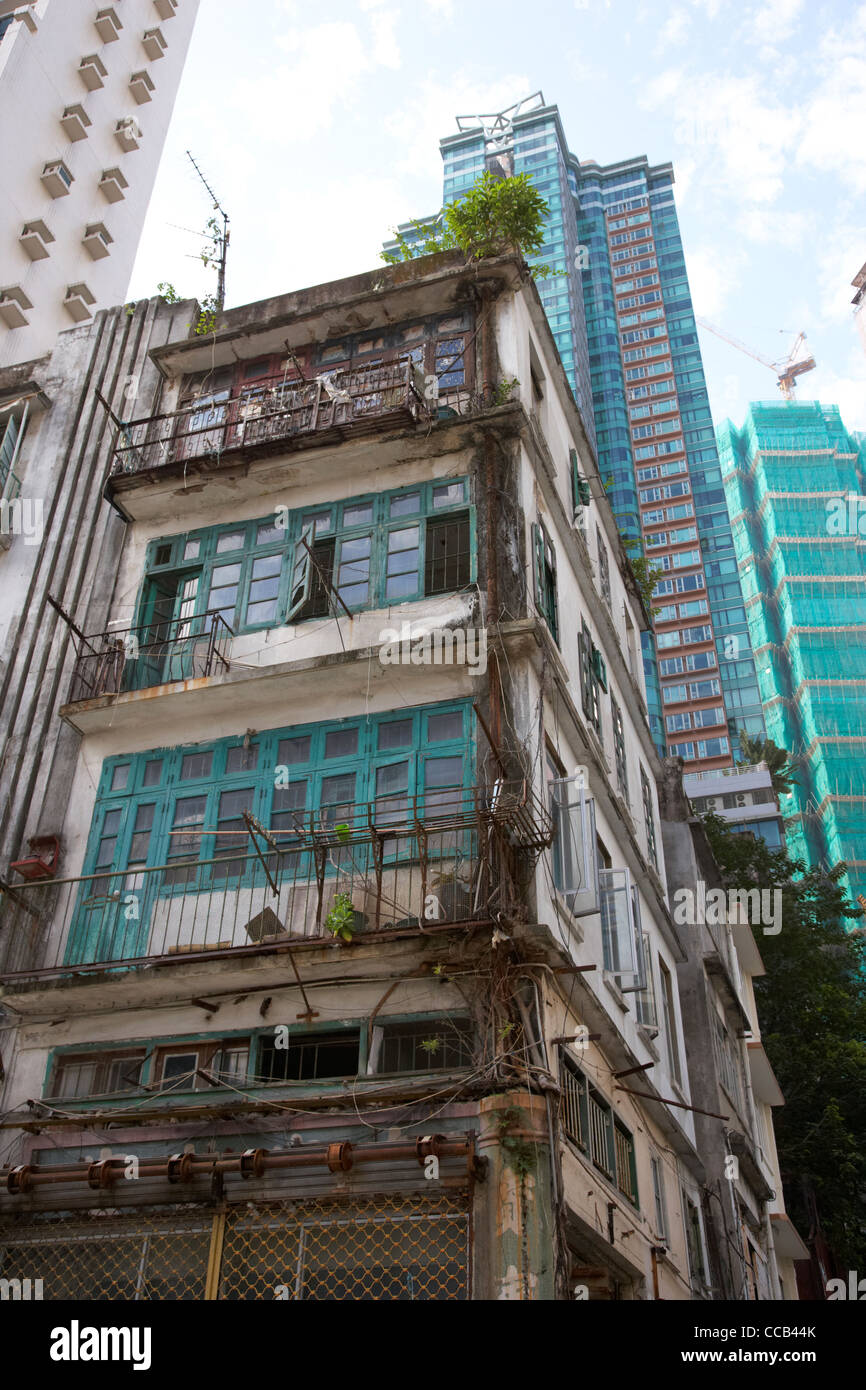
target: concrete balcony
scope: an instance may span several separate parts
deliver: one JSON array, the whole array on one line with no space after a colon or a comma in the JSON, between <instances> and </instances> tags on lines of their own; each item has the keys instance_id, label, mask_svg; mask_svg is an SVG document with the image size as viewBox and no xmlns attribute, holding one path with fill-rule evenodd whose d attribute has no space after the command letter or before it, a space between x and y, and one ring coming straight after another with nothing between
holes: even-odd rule
<instances>
[{"instance_id":1,"label":"concrete balcony","mask_svg":"<svg viewBox=\"0 0 866 1390\"><path fill-rule=\"evenodd\" d=\"M406 425L431 416L424 397L423 379L409 362L391 366L339 372L308 382L295 380L263 386L254 396L224 401L204 400L187 405L178 411L128 422L119 436L109 482L112 495L155 480L154 474L169 476L211 471L242 458L285 452L292 448L332 444L346 437L374 433L390 425Z\"/></svg>"},{"instance_id":2,"label":"concrete balcony","mask_svg":"<svg viewBox=\"0 0 866 1390\"><path fill-rule=\"evenodd\" d=\"M490 919L489 901L501 874L502 855L537 854L551 842L552 826L547 813L523 782L484 788L451 788L356 806L294 812L292 827L269 830L244 811L245 828L220 832L206 828L177 831L176 854L166 865L140 865L74 878L3 885L0 978L8 988L51 978L93 976L124 967L290 951L296 942L350 944L380 932L403 934Z\"/></svg>"}]
</instances>

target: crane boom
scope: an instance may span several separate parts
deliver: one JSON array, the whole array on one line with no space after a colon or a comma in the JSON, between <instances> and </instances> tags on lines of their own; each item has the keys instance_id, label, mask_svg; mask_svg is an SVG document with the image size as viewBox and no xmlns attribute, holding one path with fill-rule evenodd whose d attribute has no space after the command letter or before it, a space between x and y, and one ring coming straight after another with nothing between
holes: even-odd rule
<instances>
[{"instance_id":1,"label":"crane boom","mask_svg":"<svg viewBox=\"0 0 866 1390\"><path fill-rule=\"evenodd\" d=\"M793 400L797 377L815 368L816 364L815 359L810 356L795 362L795 357L806 342L806 334L801 331L787 357L778 361L772 361L751 349L739 340L725 333L706 320L698 318L697 323L721 339L772 370L777 376L777 384L785 400Z\"/></svg>"}]
</instances>

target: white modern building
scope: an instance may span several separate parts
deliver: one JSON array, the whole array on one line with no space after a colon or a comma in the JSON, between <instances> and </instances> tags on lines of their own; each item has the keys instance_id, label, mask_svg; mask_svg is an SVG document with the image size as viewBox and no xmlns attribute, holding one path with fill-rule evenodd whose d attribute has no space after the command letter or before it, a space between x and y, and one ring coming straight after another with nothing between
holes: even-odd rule
<instances>
[{"instance_id":1,"label":"white modern building","mask_svg":"<svg viewBox=\"0 0 866 1390\"><path fill-rule=\"evenodd\" d=\"M96 311L124 301L200 0L118 0L101 8L98 0L0 0L0 128L3 132L3 179L0 188L0 365L22 362L46 352L59 332L91 319Z\"/></svg>"},{"instance_id":2,"label":"white modern building","mask_svg":"<svg viewBox=\"0 0 866 1390\"><path fill-rule=\"evenodd\" d=\"M729 828L735 832L749 832L763 839L771 849L782 849L784 841L782 817L777 796L773 788L771 774L765 762L745 764L684 775L683 787L695 811L700 814L712 813L729 823Z\"/></svg>"}]
</instances>

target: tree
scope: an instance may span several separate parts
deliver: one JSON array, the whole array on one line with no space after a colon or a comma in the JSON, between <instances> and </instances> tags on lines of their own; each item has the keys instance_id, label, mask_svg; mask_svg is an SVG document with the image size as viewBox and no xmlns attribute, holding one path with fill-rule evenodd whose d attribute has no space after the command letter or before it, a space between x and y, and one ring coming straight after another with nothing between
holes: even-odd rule
<instances>
[{"instance_id":1,"label":"tree","mask_svg":"<svg viewBox=\"0 0 866 1390\"><path fill-rule=\"evenodd\" d=\"M772 785L777 794L789 793L798 780L791 775L799 766L797 760L790 758L786 750L777 746L773 740L764 740L749 736L741 729L739 736L740 749L746 762L753 764L765 762L771 775Z\"/></svg>"},{"instance_id":2,"label":"tree","mask_svg":"<svg viewBox=\"0 0 866 1390\"><path fill-rule=\"evenodd\" d=\"M515 246L526 256L538 252L545 239L544 220L550 208L525 173L500 179L487 170L458 201L445 207L430 223L414 222L416 240L411 243L405 235L395 233L399 251L381 253L382 259L389 263L396 263L436 251L460 248L469 260L477 260L502 253ZM550 273L549 266L536 266L533 273L543 276Z\"/></svg>"},{"instance_id":3,"label":"tree","mask_svg":"<svg viewBox=\"0 0 866 1390\"><path fill-rule=\"evenodd\" d=\"M782 890L781 929L777 935L765 935L759 927L752 927L767 971L754 982L763 1042L785 1098L785 1105L774 1111L775 1131L788 1208L795 1223L809 1230L803 1190L814 1190L826 1235L842 1267L866 1270L866 1056L866 980L862 932L847 929L845 923L864 915L849 902L840 884L846 866L839 865L829 872L811 869L749 834L732 832L721 818L704 816L704 824L727 888L757 887Z\"/></svg>"}]
</instances>

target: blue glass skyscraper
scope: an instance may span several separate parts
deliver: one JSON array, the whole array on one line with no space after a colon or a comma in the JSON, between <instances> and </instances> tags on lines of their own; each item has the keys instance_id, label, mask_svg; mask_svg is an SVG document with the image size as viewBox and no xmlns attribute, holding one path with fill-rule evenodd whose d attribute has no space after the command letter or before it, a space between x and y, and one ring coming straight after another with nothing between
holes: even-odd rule
<instances>
[{"instance_id":1,"label":"blue glass skyscraper","mask_svg":"<svg viewBox=\"0 0 866 1390\"><path fill-rule=\"evenodd\" d=\"M673 194L674 173L670 163L651 165L644 156L604 166L581 161L568 150L557 106L546 105L540 92L501 113L458 118L458 133L442 139L445 204L458 199L487 168L504 175L526 173L548 203L547 238L531 261L548 265L554 274L538 281L539 293L623 535L637 541L662 572L655 594L655 636L643 635L650 726L660 751L683 756L690 771L726 766L739 755L738 732L763 736L764 724ZM418 233L411 223L399 231L411 242Z\"/></svg>"}]
</instances>

